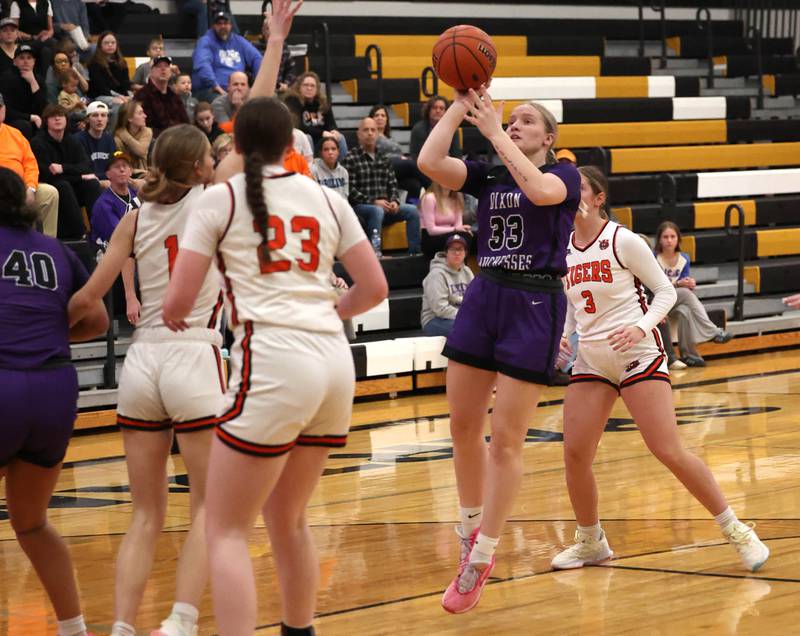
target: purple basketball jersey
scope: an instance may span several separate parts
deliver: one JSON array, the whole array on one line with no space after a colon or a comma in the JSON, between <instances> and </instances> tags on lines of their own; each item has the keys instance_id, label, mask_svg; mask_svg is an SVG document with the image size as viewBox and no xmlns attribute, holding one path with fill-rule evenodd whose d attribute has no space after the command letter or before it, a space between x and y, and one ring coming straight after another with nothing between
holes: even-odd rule
<instances>
[{"instance_id":1,"label":"purple basketball jersey","mask_svg":"<svg viewBox=\"0 0 800 636\"><path fill-rule=\"evenodd\" d=\"M55 358L70 359L67 306L71 295L87 281L88 273L73 252L58 241L32 230L6 227L0 227L0 368L13 369L34 369Z\"/></svg>"},{"instance_id":2,"label":"purple basketball jersey","mask_svg":"<svg viewBox=\"0 0 800 636\"><path fill-rule=\"evenodd\" d=\"M560 275L566 274L566 248L580 200L580 174L574 166L562 163L541 167L540 171L555 175L563 181L567 190L566 199L560 204L548 206L537 206L528 199L504 167L493 167L486 162L466 161L467 175L462 191L478 198L478 265L482 268L499 268L507 270L528 272L537 271Z\"/></svg>"}]
</instances>

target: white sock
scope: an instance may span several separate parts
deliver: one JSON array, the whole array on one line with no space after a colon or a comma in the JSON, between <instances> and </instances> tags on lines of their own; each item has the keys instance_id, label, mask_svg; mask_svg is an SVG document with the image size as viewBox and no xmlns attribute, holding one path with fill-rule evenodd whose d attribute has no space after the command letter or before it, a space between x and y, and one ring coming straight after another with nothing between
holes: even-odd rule
<instances>
[{"instance_id":1,"label":"white sock","mask_svg":"<svg viewBox=\"0 0 800 636\"><path fill-rule=\"evenodd\" d=\"M499 538L491 538L479 532L475 543L470 554L469 560L471 564L484 564L488 565L491 561L499 542Z\"/></svg>"},{"instance_id":2,"label":"white sock","mask_svg":"<svg viewBox=\"0 0 800 636\"><path fill-rule=\"evenodd\" d=\"M58 621L58 636L85 636L86 632L86 626L82 615L77 616L63 621Z\"/></svg>"},{"instance_id":3,"label":"white sock","mask_svg":"<svg viewBox=\"0 0 800 636\"><path fill-rule=\"evenodd\" d=\"M480 526L482 519L482 506L469 508L461 507L459 508L460 516L461 530L464 538L470 537L473 531Z\"/></svg>"},{"instance_id":4,"label":"white sock","mask_svg":"<svg viewBox=\"0 0 800 636\"><path fill-rule=\"evenodd\" d=\"M189 603L175 602L172 608L171 617L178 619L185 629L189 630L197 624L199 617L199 610Z\"/></svg>"},{"instance_id":5,"label":"white sock","mask_svg":"<svg viewBox=\"0 0 800 636\"><path fill-rule=\"evenodd\" d=\"M738 519L736 515L730 507L729 505L724 511L714 517L715 521L717 522L721 530L724 532L730 528Z\"/></svg>"},{"instance_id":6,"label":"white sock","mask_svg":"<svg viewBox=\"0 0 800 636\"><path fill-rule=\"evenodd\" d=\"M600 540L602 533L602 529L599 521L593 525L589 526L582 526L578 525L577 529L579 533L590 536L595 540Z\"/></svg>"},{"instance_id":7,"label":"white sock","mask_svg":"<svg viewBox=\"0 0 800 636\"><path fill-rule=\"evenodd\" d=\"M112 627L111 636L136 636L135 628L131 625L119 620L113 623Z\"/></svg>"}]
</instances>

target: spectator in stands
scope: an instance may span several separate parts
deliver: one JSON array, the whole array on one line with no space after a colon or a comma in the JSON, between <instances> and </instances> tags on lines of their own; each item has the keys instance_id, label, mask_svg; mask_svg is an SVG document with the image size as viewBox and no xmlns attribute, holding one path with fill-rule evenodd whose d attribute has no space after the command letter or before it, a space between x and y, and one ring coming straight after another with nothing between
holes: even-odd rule
<instances>
[{"instance_id":1,"label":"spectator in stands","mask_svg":"<svg viewBox=\"0 0 800 636\"><path fill-rule=\"evenodd\" d=\"M82 51L87 50L90 45L88 39L91 33L86 5L83 0L51 0L53 12L53 25L56 38L60 39L67 37Z\"/></svg>"},{"instance_id":2,"label":"spectator in stands","mask_svg":"<svg viewBox=\"0 0 800 636\"><path fill-rule=\"evenodd\" d=\"M733 335L717 326L709 319L704 307L693 291L696 285L695 281L690 275L690 257L685 253L680 251L681 232L675 223L667 221L660 225L657 231L655 252L657 261L677 290L677 300L667 316L678 321L678 339L682 362L688 366L705 366L705 362L696 350L696 344L712 340L718 343L728 342ZM668 326L665 342L671 345Z\"/></svg>"},{"instance_id":3,"label":"spectator in stands","mask_svg":"<svg viewBox=\"0 0 800 636\"><path fill-rule=\"evenodd\" d=\"M474 277L473 273L465 264L469 240L466 236L457 233L449 236L444 246L444 252L438 252L431 262L429 272L423 281L423 295L421 315L421 323L424 334L430 336L449 336L457 313L462 303L467 287Z\"/></svg>"},{"instance_id":4,"label":"spectator in stands","mask_svg":"<svg viewBox=\"0 0 800 636\"><path fill-rule=\"evenodd\" d=\"M5 72L0 79L0 92L5 96L8 124L17 128L28 138L42 126L41 114L47 103L45 87L39 76L34 73L35 58L33 48L28 44L22 44L17 47L14 60L14 67Z\"/></svg>"},{"instance_id":5,"label":"spectator in stands","mask_svg":"<svg viewBox=\"0 0 800 636\"><path fill-rule=\"evenodd\" d=\"M347 153L347 146L345 138L336 128L336 122L332 109L325 96L321 93L319 76L311 70L300 75L287 93L285 100L286 105L298 118L298 128L311 137L312 144L316 147L322 137L333 137L340 146L340 155L344 157Z\"/></svg>"},{"instance_id":6,"label":"spectator in stands","mask_svg":"<svg viewBox=\"0 0 800 636\"><path fill-rule=\"evenodd\" d=\"M74 44L70 41L65 41L59 50L54 54L51 66L48 70L45 80L48 103L55 103L60 90L59 79L59 75L69 74L74 75L78 82L78 87L81 94L85 96L88 91L88 70L83 67L77 59L77 51Z\"/></svg>"},{"instance_id":7,"label":"spectator in stands","mask_svg":"<svg viewBox=\"0 0 800 636\"><path fill-rule=\"evenodd\" d=\"M412 158L416 159L431 130L441 118L449 106L448 100L441 96L433 96L424 105L422 111L422 119L414 125L411 131L410 146L410 153ZM457 134L453 136L448 155L452 157L461 158L462 154L461 146Z\"/></svg>"},{"instance_id":8,"label":"spectator in stands","mask_svg":"<svg viewBox=\"0 0 800 636\"><path fill-rule=\"evenodd\" d=\"M800 293L785 297L781 301L789 307L797 309L800 309ZM800 57L800 49L798 49L798 54Z\"/></svg>"},{"instance_id":9,"label":"spectator in stands","mask_svg":"<svg viewBox=\"0 0 800 636\"><path fill-rule=\"evenodd\" d=\"M230 75L237 71L257 73L263 57L254 46L243 37L231 31L230 15L223 10L214 15L212 26L199 40L193 55L193 71L192 82L199 99L210 102L216 95L224 95L226 92L223 86L227 86Z\"/></svg>"},{"instance_id":10,"label":"spectator in stands","mask_svg":"<svg viewBox=\"0 0 800 636\"><path fill-rule=\"evenodd\" d=\"M339 147L334 138L323 138L320 142L318 153L319 157L314 160L310 167L312 175L319 183L336 191L346 199L349 199L349 175L347 169L339 163Z\"/></svg>"},{"instance_id":11,"label":"spectator in stands","mask_svg":"<svg viewBox=\"0 0 800 636\"><path fill-rule=\"evenodd\" d=\"M572 164L573 166L577 166L577 159L573 152L568 149L560 149L555 155L556 162L560 163L565 162Z\"/></svg>"},{"instance_id":12,"label":"spectator in stands","mask_svg":"<svg viewBox=\"0 0 800 636\"><path fill-rule=\"evenodd\" d=\"M349 173L349 201L362 222L366 225L368 237L374 244L380 240L382 225L406 220L406 232L409 255L420 254L420 238L419 215L416 207L406 204L400 205L396 178L390 163L376 148L377 138L377 126L372 118L367 117L361 121L357 133L359 146L346 155L342 163Z\"/></svg>"},{"instance_id":13,"label":"spectator in stands","mask_svg":"<svg viewBox=\"0 0 800 636\"><path fill-rule=\"evenodd\" d=\"M108 188L110 184L106 174L107 169L111 155L116 151L116 145L112 136L107 132L109 109L103 102L96 101L89 104L87 108L88 122L88 129L76 133L75 137L82 146L89 157L92 164L92 169L102 188Z\"/></svg>"},{"instance_id":14,"label":"spectator in stands","mask_svg":"<svg viewBox=\"0 0 800 636\"><path fill-rule=\"evenodd\" d=\"M433 181L421 200L420 212L422 229L421 238L422 251L428 258L432 258L438 252L443 251L451 233L458 232L470 238L472 231L470 226L463 223L464 204L464 196L459 192L449 190Z\"/></svg>"},{"instance_id":15,"label":"spectator in stands","mask_svg":"<svg viewBox=\"0 0 800 636\"><path fill-rule=\"evenodd\" d=\"M290 53L287 43L283 43L282 53L276 83L276 91L279 95L285 93L294 82L296 78L295 62ZM262 38L265 43L269 37L270 30L269 27L269 21L265 19L262 29Z\"/></svg>"},{"instance_id":16,"label":"spectator in stands","mask_svg":"<svg viewBox=\"0 0 800 636\"><path fill-rule=\"evenodd\" d=\"M178 74L174 88L177 95L181 98L188 117L189 121L193 123L195 116L195 110L198 104L198 100L192 96L191 74Z\"/></svg>"},{"instance_id":17,"label":"spectator in stands","mask_svg":"<svg viewBox=\"0 0 800 636\"><path fill-rule=\"evenodd\" d=\"M81 144L70 135L66 135L67 115L62 106L51 104L44 109L42 129L32 139L31 146L37 159L41 181L51 184L59 191L58 237L64 239L81 239L85 233L85 228L81 206L91 210L101 191L98 180L92 171L91 163Z\"/></svg>"},{"instance_id":18,"label":"spectator in stands","mask_svg":"<svg viewBox=\"0 0 800 636\"><path fill-rule=\"evenodd\" d=\"M149 59L136 67L131 83L131 90L135 92L142 88L147 82L149 78L152 65L152 60L164 56L164 43L161 35L151 38L145 56Z\"/></svg>"},{"instance_id":19,"label":"spectator in stands","mask_svg":"<svg viewBox=\"0 0 800 636\"><path fill-rule=\"evenodd\" d=\"M73 73L67 73L60 76L60 82L61 90L58 95L57 103L64 107L67 112L69 117L72 119L73 114L79 115L82 120L86 113L86 101L82 94L80 94L78 80Z\"/></svg>"},{"instance_id":20,"label":"spectator in stands","mask_svg":"<svg viewBox=\"0 0 800 636\"><path fill-rule=\"evenodd\" d=\"M313 179L308 163L303 155L297 152L293 147L289 147L286 152L283 159L283 166L286 171L298 173Z\"/></svg>"},{"instance_id":21,"label":"spectator in stands","mask_svg":"<svg viewBox=\"0 0 800 636\"><path fill-rule=\"evenodd\" d=\"M0 166L12 170L21 177L27 187L27 203L36 209L43 226L43 233L53 237L57 236L58 224L58 207L59 201L58 192L53 186L39 181L39 168L29 142L19 130L4 123L6 115L6 109L2 94L0 94Z\"/></svg>"},{"instance_id":22,"label":"spectator in stands","mask_svg":"<svg viewBox=\"0 0 800 636\"><path fill-rule=\"evenodd\" d=\"M309 136L307 135L297 128L293 128L293 147L296 152L304 157L306 161L310 166L314 160L314 152L312 148Z\"/></svg>"},{"instance_id":23,"label":"spectator in stands","mask_svg":"<svg viewBox=\"0 0 800 636\"><path fill-rule=\"evenodd\" d=\"M91 33L101 33L107 31L118 32L124 20L126 12L126 4L129 0L82 0L86 3L90 24Z\"/></svg>"},{"instance_id":24,"label":"spectator in stands","mask_svg":"<svg viewBox=\"0 0 800 636\"><path fill-rule=\"evenodd\" d=\"M212 105L215 120L219 125L233 120L238 109L248 98L250 89L247 75L243 72L238 71L230 74L228 81L226 94L219 95L213 100Z\"/></svg>"},{"instance_id":25,"label":"spectator in stands","mask_svg":"<svg viewBox=\"0 0 800 636\"><path fill-rule=\"evenodd\" d=\"M184 123L188 125L189 121L182 99L173 91L169 87L169 80L172 74L172 59L167 56L162 56L153 59L153 64L148 82L145 86L136 93L134 99L140 102L147 116L147 122L153 132L153 137L157 138L162 131L171 126Z\"/></svg>"},{"instance_id":26,"label":"spectator in stands","mask_svg":"<svg viewBox=\"0 0 800 636\"><path fill-rule=\"evenodd\" d=\"M141 104L136 101L131 101L120 109L114 133L114 139L118 149L122 151L129 157L134 178L142 178L147 171L149 150L153 141L153 131L147 125L147 116Z\"/></svg>"},{"instance_id":27,"label":"spectator in stands","mask_svg":"<svg viewBox=\"0 0 800 636\"><path fill-rule=\"evenodd\" d=\"M19 32L18 36L20 40L30 44L37 59L37 74L44 75L52 57L52 49L55 48L53 24L53 11L49 0L36 0L32 2L24 0L12 0L8 17L17 20Z\"/></svg>"},{"instance_id":28,"label":"spectator in stands","mask_svg":"<svg viewBox=\"0 0 800 636\"><path fill-rule=\"evenodd\" d=\"M114 104L120 105L127 103L130 99L130 81L127 63L118 45L116 37L113 32L105 31L99 35L95 52L89 60L87 65L89 73L89 87L87 96L93 99L103 101L109 105Z\"/></svg>"},{"instance_id":29,"label":"spectator in stands","mask_svg":"<svg viewBox=\"0 0 800 636\"><path fill-rule=\"evenodd\" d=\"M403 152L401 147L391 136L391 126L388 108L383 105L376 105L371 108L369 116L375 120L378 130L378 138L377 149L388 157L395 171L399 187L408 192L409 202L418 202L423 183L427 185L431 182L418 170L416 162Z\"/></svg>"},{"instance_id":30,"label":"spectator in stands","mask_svg":"<svg viewBox=\"0 0 800 636\"><path fill-rule=\"evenodd\" d=\"M91 211L91 229L89 237L90 243L105 250L113 232L120 220L126 213L139 208L141 204L136 192L130 185L130 181L132 173L130 158L121 151L115 151L110 158L107 170L107 174L110 184L97 199Z\"/></svg>"},{"instance_id":31,"label":"spectator in stands","mask_svg":"<svg viewBox=\"0 0 800 636\"><path fill-rule=\"evenodd\" d=\"M18 28L15 20L6 17L0 20L0 75L14 67L13 61L17 46L18 36Z\"/></svg>"},{"instance_id":32,"label":"spectator in stands","mask_svg":"<svg viewBox=\"0 0 800 636\"><path fill-rule=\"evenodd\" d=\"M213 143L216 138L223 133L216 121L214 117L213 109L210 103L204 101L200 101L195 108L194 124L205 133L210 143Z\"/></svg>"},{"instance_id":33,"label":"spectator in stands","mask_svg":"<svg viewBox=\"0 0 800 636\"><path fill-rule=\"evenodd\" d=\"M195 28L194 39L199 39L206 33L209 27L208 22L208 11L207 0L177 0L177 4L180 14L195 16Z\"/></svg>"},{"instance_id":34,"label":"spectator in stands","mask_svg":"<svg viewBox=\"0 0 800 636\"><path fill-rule=\"evenodd\" d=\"M232 136L225 133L218 135L212 144L212 155L215 167L234 149Z\"/></svg>"}]
</instances>

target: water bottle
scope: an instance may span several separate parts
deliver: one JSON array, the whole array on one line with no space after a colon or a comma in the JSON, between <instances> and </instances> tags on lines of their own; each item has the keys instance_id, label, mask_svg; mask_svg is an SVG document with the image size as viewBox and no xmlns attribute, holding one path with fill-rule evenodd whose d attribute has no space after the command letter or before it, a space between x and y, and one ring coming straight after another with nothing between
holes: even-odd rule
<instances>
[{"instance_id":1,"label":"water bottle","mask_svg":"<svg viewBox=\"0 0 800 636\"><path fill-rule=\"evenodd\" d=\"M376 255L380 258L382 256L381 247L381 238L379 230L375 227L372 232L371 243Z\"/></svg>"}]
</instances>

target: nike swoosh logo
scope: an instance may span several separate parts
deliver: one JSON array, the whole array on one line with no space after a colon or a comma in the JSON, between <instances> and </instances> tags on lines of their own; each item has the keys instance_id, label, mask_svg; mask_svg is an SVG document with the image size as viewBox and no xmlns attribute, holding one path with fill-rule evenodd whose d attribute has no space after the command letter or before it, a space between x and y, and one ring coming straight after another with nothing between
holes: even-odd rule
<instances>
[{"instance_id":1,"label":"nike swoosh logo","mask_svg":"<svg viewBox=\"0 0 800 636\"><path fill-rule=\"evenodd\" d=\"M539 305L543 303L543 301L532 301L531 304L533 306Z\"/></svg>"},{"instance_id":2,"label":"nike swoosh logo","mask_svg":"<svg viewBox=\"0 0 800 636\"><path fill-rule=\"evenodd\" d=\"M469 514L466 516L470 519L471 519L481 514L482 513L476 513L474 514Z\"/></svg>"}]
</instances>

